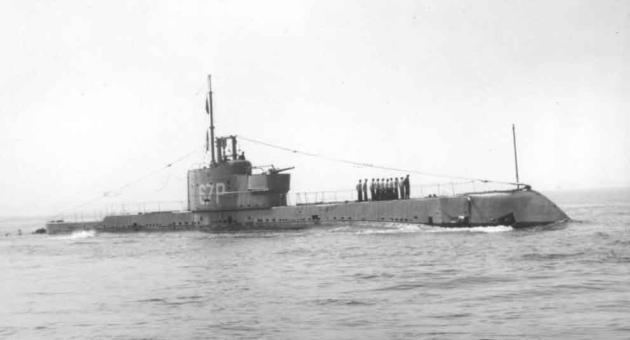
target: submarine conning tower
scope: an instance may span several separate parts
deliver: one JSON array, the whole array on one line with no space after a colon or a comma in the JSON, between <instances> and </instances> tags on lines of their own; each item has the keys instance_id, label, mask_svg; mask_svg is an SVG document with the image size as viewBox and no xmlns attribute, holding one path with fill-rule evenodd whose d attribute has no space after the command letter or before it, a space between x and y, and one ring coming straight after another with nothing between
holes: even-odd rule
<instances>
[{"instance_id":1,"label":"submarine conning tower","mask_svg":"<svg viewBox=\"0 0 630 340\"><path fill-rule=\"evenodd\" d=\"M188 210L195 212L245 210L252 209L262 209L287 205L287 194L290 188L290 174L280 172L291 169L277 169L272 167L267 170L257 174L253 174L253 167L250 161L245 158L244 153L238 155L236 146L237 142L236 136L216 138L217 161L213 161L209 167L188 170ZM227 140L231 140L231 154L226 153Z\"/></svg>"},{"instance_id":2,"label":"submarine conning tower","mask_svg":"<svg viewBox=\"0 0 630 340\"><path fill-rule=\"evenodd\" d=\"M214 137L214 127L211 76L208 74L208 83L209 89L205 103L205 110L209 117L209 129L206 135L206 152L210 151L211 159L210 166L189 170L187 175L188 185L188 210L194 212L205 212L228 211L255 209L266 209L277 206L287 206L287 194L290 188L290 175L280 173L293 168L277 169L272 166L267 170L257 174L253 174L253 166L245 157L244 153L238 154L237 143L237 137L233 135L224 137ZM228 154L228 144L230 149Z\"/></svg>"}]
</instances>

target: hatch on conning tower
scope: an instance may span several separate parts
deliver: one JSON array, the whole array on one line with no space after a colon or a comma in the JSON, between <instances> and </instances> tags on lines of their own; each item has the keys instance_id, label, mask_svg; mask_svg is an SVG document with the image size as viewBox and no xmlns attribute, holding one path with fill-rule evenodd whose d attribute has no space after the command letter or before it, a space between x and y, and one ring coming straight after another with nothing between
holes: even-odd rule
<instances>
[{"instance_id":1,"label":"hatch on conning tower","mask_svg":"<svg viewBox=\"0 0 630 340\"><path fill-rule=\"evenodd\" d=\"M272 168L254 175L251 162L245 158L244 152L238 153L237 144L237 136L232 135L214 138L214 130L212 106L212 91L210 87L205 107L210 119L209 137L206 134L206 151L211 151L211 161L208 167L188 170L188 210L193 211L221 211L255 209L262 209L286 205L287 201L286 196L290 188L290 174L280 173L293 168L279 169ZM210 75L208 81L210 85Z\"/></svg>"}]
</instances>

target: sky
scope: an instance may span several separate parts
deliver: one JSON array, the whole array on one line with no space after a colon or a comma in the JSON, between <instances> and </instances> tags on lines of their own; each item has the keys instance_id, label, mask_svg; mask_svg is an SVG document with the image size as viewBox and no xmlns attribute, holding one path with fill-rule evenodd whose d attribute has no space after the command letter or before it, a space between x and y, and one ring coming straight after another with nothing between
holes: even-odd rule
<instances>
[{"instance_id":1,"label":"sky","mask_svg":"<svg viewBox=\"0 0 630 340\"><path fill-rule=\"evenodd\" d=\"M630 1L441 1L0 1L0 153L0 215L52 215L62 212L105 209L125 203L184 201L186 196L186 171L208 162L203 148L208 121L203 109L208 74L212 73L217 135L233 134L335 158L435 174L514 181L511 125L516 124L521 180L541 191L630 186ZM240 146L255 165L292 166L292 191L352 190L358 178L401 176L405 173L350 165L284 152L242 140ZM412 184L446 183L449 179L413 174Z\"/></svg>"}]
</instances>

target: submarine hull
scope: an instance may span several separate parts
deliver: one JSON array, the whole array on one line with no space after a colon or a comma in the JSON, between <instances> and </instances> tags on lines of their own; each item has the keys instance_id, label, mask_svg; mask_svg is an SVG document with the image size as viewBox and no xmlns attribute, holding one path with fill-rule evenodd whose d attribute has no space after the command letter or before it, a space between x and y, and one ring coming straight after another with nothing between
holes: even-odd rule
<instances>
[{"instance_id":1,"label":"submarine hull","mask_svg":"<svg viewBox=\"0 0 630 340\"><path fill-rule=\"evenodd\" d=\"M419 224L441 227L460 227L505 225L517 228L545 225L568 220L568 216L550 200L543 195L533 190L516 190L510 191L474 193L452 196L383 201L349 202L341 202L272 207L263 209L247 209L201 212L157 212L132 215L117 215L105 217L102 221L82 222L60 222L48 223L46 227L49 234L72 232L78 230L95 230L101 232L123 232L191 230L213 231L246 228L284 229L357 222Z\"/></svg>"}]
</instances>

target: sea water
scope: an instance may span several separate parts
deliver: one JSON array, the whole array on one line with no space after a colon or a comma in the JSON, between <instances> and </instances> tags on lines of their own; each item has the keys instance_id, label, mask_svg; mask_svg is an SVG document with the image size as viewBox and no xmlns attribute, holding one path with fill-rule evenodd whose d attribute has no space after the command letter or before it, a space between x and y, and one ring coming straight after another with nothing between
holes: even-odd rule
<instances>
[{"instance_id":1,"label":"sea water","mask_svg":"<svg viewBox=\"0 0 630 340\"><path fill-rule=\"evenodd\" d=\"M358 223L285 231L262 230L213 233L187 232L110 234L85 231L67 235L30 235L43 221L3 221L0 238L0 338L84 339L93 338L193 339L197 338L336 339L485 338L489 339L538 338L630 339L630 200L627 189L611 195L582 193L560 194L552 197L575 221L558 225L515 230L508 226L446 229L392 223L385 225Z\"/></svg>"}]
</instances>

